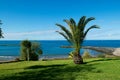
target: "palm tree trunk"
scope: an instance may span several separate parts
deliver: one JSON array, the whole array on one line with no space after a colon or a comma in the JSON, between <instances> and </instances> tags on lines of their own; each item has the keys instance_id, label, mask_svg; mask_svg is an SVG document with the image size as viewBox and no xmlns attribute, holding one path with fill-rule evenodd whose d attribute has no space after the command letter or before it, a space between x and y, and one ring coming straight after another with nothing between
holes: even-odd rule
<instances>
[{"instance_id":1,"label":"palm tree trunk","mask_svg":"<svg viewBox=\"0 0 120 80\"><path fill-rule=\"evenodd\" d=\"M73 60L75 64L83 64L83 59L81 55L80 56L79 51L76 51L73 56Z\"/></svg>"}]
</instances>

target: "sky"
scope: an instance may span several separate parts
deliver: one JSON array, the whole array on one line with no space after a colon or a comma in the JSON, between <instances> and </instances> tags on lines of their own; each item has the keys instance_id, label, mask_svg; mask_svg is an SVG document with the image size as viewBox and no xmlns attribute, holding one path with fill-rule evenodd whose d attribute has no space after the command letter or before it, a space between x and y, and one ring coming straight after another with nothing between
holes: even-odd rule
<instances>
[{"instance_id":1,"label":"sky","mask_svg":"<svg viewBox=\"0 0 120 80\"><path fill-rule=\"evenodd\" d=\"M94 29L89 32L86 38L86 40L120 40L120 0L0 0L0 20L2 20L3 25L1 25L1 29L2 28L4 34L3 34L5 38L1 39L0 40L23 40L27 39L32 40L64 40L64 38L62 36L55 32L56 31L60 30L61 29L54 24L58 23L61 24L67 27L67 26L63 20L64 19L68 19L72 18L77 22L79 21L80 17L85 16L88 18L91 17L95 17L95 20L90 22L86 27L86 29L91 26L93 25L97 25L100 26L100 29Z\"/></svg>"}]
</instances>

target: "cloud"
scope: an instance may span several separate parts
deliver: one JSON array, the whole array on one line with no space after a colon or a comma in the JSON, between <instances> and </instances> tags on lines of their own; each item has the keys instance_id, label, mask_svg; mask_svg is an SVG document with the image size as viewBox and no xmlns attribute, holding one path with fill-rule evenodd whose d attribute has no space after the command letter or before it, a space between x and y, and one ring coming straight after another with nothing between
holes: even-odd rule
<instances>
[{"instance_id":1,"label":"cloud","mask_svg":"<svg viewBox=\"0 0 120 80\"><path fill-rule=\"evenodd\" d=\"M44 30L42 31L38 31L24 32L9 32L4 34L5 38L2 40L17 40L28 39L41 40L41 39L43 40L46 39L44 40L48 39L46 40L51 39L56 39L57 35L58 36L56 32L54 31L56 30Z\"/></svg>"},{"instance_id":2,"label":"cloud","mask_svg":"<svg viewBox=\"0 0 120 80\"><path fill-rule=\"evenodd\" d=\"M14 32L4 34L7 36L23 36L34 35L38 35L50 33L56 32L53 30L48 30L46 31L38 31L26 32Z\"/></svg>"},{"instance_id":3,"label":"cloud","mask_svg":"<svg viewBox=\"0 0 120 80\"><path fill-rule=\"evenodd\" d=\"M120 31L119 30L111 29L113 30L109 29L111 30L103 30L91 32L88 34L87 39L98 40L116 40L120 39Z\"/></svg>"},{"instance_id":4,"label":"cloud","mask_svg":"<svg viewBox=\"0 0 120 80\"><path fill-rule=\"evenodd\" d=\"M2 39L0 40L22 40L26 39L33 40L65 40L64 37L55 32L57 30L44 30L42 31L38 31L24 32L9 32L4 34L4 37L6 38ZM98 30L91 30L87 35L86 40L113 40L118 39L116 40L120 39L120 33L119 29L98 29L100 30L96 29Z\"/></svg>"}]
</instances>

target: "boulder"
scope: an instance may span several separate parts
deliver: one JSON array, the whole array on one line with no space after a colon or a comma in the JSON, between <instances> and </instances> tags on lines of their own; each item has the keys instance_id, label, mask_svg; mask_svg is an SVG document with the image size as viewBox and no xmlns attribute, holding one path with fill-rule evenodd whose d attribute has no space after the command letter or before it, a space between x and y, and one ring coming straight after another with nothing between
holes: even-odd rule
<instances>
[{"instance_id":1,"label":"boulder","mask_svg":"<svg viewBox=\"0 0 120 80\"><path fill-rule=\"evenodd\" d=\"M113 55L118 56L120 56L120 48L116 48L113 53Z\"/></svg>"}]
</instances>

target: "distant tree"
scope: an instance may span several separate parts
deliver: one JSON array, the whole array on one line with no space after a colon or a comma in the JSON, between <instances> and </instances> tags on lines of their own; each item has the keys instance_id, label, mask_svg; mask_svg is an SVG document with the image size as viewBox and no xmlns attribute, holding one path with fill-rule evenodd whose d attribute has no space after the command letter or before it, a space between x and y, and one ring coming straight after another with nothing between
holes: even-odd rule
<instances>
[{"instance_id":1,"label":"distant tree","mask_svg":"<svg viewBox=\"0 0 120 80\"><path fill-rule=\"evenodd\" d=\"M26 60L28 60L29 62L30 58L30 54L31 46L31 42L27 40L25 40L21 42L21 48L22 46L21 50L22 48L21 55L21 59Z\"/></svg>"},{"instance_id":2,"label":"distant tree","mask_svg":"<svg viewBox=\"0 0 120 80\"><path fill-rule=\"evenodd\" d=\"M27 61L32 60L38 60L39 59L39 55L43 54L42 53L42 49L40 48L40 44L36 42L31 42L27 40L25 40L21 42L21 60L26 60L24 61L29 60Z\"/></svg>"},{"instance_id":3,"label":"distant tree","mask_svg":"<svg viewBox=\"0 0 120 80\"><path fill-rule=\"evenodd\" d=\"M73 54L73 59L75 64L82 64L83 63L83 59L81 55L80 54L80 50L83 42L86 36L89 31L90 30L94 28L100 28L96 25L93 25L87 29L85 29L86 26L88 22L92 21L90 20L95 20L95 18L91 17L86 19L86 16L82 16L84 17L81 17L77 25L75 21L74 20L74 19L71 18L70 20L64 20L64 22L66 22L70 29L71 30L69 30L62 25L60 24L55 24L61 28L62 32L58 31L57 32L64 37L67 41L71 43L74 49Z\"/></svg>"},{"instance_id":4,"label":"distant tree","mask_svg":"<svg viewBox=\"0 0 120 80\"><path fill-rule=\"evenodd\" d=\"M28 61L27 60L27 51L26 47L22 44L24 42L22 41L20 45L20 51L21 49L20 54L20 60Z\"/></svg>"},{"instance_id":5,"label":"distant tree","mask_svg":"<svg viewBox=\"0 0 120 80\"><path fill-rule=\"evenodd\" d=\"M0 38L4 38L2 31L2 28L0 28ZM0 25L2 25L2 21L0 19Z\"/></svg>"},{"instance_id":6,"label":"distant tree","mask_svg":"<svg viewBox=\"0 0 120 80\"><path fill-rule=\"evenodd\" d=\"M33 60L38 60L40 55L43 53L39 43L37 42L32 42L31 50L30 59Z\"/></svg>"}]
</instances>

